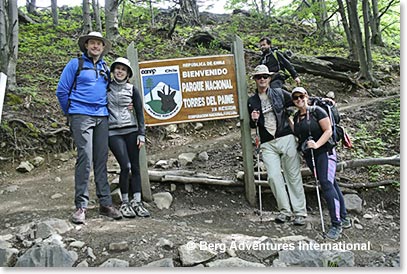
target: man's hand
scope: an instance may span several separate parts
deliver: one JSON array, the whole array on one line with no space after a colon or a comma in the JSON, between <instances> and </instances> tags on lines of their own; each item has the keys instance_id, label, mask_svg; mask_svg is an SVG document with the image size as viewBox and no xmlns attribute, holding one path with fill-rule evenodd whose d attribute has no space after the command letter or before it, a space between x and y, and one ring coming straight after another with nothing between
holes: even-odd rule
<instances>
[{"instance_id":1,"label":"man's hand","mask_svg":"<svg viewBox=\"0 0 407 274\"><path fill-rule=\"evenodd\" d=\"M297 77L293 80L297 83L297 85L298 87L301 83L301 81L299 77Z\"/></svg>"}]
</instances>

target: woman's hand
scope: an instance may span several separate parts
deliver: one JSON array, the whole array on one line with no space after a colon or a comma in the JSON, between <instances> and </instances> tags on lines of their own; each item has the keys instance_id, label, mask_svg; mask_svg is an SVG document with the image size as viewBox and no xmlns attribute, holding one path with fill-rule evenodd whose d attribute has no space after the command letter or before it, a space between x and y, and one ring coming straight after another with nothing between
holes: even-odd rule
<instances>
[{"instance_id":1,"label":"woman's hand","mask_svg":"<svg viewBox=\"0 0 407 274\"><path fill-rule=\"evenodd\" d=\"M318 149L319 147L315 141L314 140L311 140L307 141L307 147L311 149Z\"/></svg>"},{"instance_id":2,"label":"woman's hand","mask_svg":"<svg viewBox=\"0 0 407 274\"><path fill-rule=\"evenodd\" d=\"M260 111L256 110L253 110L251 114L251 119L257 122L259 118L260 114Z\"/></svg>"}]
</instances>

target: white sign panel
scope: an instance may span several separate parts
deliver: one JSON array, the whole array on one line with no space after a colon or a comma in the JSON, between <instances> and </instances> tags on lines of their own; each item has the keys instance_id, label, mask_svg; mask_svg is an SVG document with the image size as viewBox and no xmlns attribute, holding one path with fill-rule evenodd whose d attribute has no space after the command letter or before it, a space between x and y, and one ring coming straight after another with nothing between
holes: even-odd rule
<instances>
[{"instance_id":1,"label":"white sign panel","mask_svg":"<svg viewBox=\"0 0 407 274\"><path fill-rule=\"evenodd\" d=\"M6 89L7 77L8 76L1 72L0 73L0 123L1 121L2 114L4 99Z\"/></svg>"}]
</instances>

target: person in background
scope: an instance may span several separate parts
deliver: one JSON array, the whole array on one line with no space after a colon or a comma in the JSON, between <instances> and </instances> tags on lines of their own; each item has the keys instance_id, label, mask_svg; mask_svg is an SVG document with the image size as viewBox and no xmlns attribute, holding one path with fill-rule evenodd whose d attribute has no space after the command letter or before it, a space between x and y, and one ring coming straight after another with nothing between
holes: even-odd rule
<instances>
[{"instance_id":1,"label":"person in background","mask_svg":"<svg viewBox=\"0 0 407 274\"><path fill-rule=\"evenodd\" d=\"M279 88L271 88L269 84L274 73L270 72L266 65L258 65L251 76L255 80L257 88L255 94L248 99L248 110L251 117L250 124L250 128L258 128L261 143L260 147L262 154L263 161L266 167L268 176L268 183L277 202L278 209L280 213L274 220L278 223L284 223L290 220L292 215L294 215L294 225L304 225L307 214L306 207L306 201L300 169L300 158L297 148L296 140L292 130L286 108L292 105L291 94ZM284 177L281 171L283 169Z\"/></svg>"},{"instance_id":2,"label":"person in background","mask_svg":"<svg viewBox=\"0 0 407 274\"><path fill-rule=\"evenodd\" d=\"M60 106L63 112L68 118L71 130L77 150L77 158L75 168L75 202L76 209L71 218L72 223L84 224L89 200L89 177L91 168L93 167L96 192L100 204L99 214L119 220L123 215L113 206L107 175L108 143L108 127L107 88L109 81L109 72L103 57L111 49L111 43L98 32L92 32L87 35L81 36L77 42L82 53L83 67L78 75L76 74L79 66L79 58L71 59L63 70L56 91Z\"/></svg>"},{"instance_id":3,"label":"person in background","mask_svg":"<svg viewBox=\"0 0 407 274\"><path fill-rule=\"evenodd\" d=\"M112 80L108 88L109 129L109 146L120 166L120 171L119 184L122 197L122 204L120 207L120 211L123 216L128 218L132 218L136 216L149 217L150 215L149 211L145 208L141 199L141 183L139 159L139 154L140 148L145 144L145 127L142 100L138 90L133 85L129 83L129 79L133 76L133 71L128 59L120 57L113 62L110 69L113 75ZM129 199L129 192L133 194L133 199ZM131 177L129 181L129 174L131 170ZM132 105L131 109L128 105Z\"/></svg>"},{"instance_id":4,"label":"person in background","mask_svg":"<svg viewBox=\"0 0 407 274\"><path fill-rule=\"evenodd\" d=\"M351 227L350 221L347 217L346 209L343 196L335 178L336 171L337 157L335 148L328 141L332 134L332 128L330 119L324 109L318 106L314 106L310 107L308 104L309 100L308 92L302 87L295 87L292 92L292 99L298 110L294 117L294 133L299 139L299 144L303 144L303 155L309 168L313 171L315 163L317 178L318 179L327 204L331 221L331 226L326 235L329 239L336 240L340 237L343 228L347 228Z\"/></svg>"},{"instance_id":5,"label":"person in background","mask_svg":"<svg viewBox=\"0 0 407 274\"><path fill-rule=\"evenodd\" d=\"M262 56L259 64L266 65L270 72L274 72L271 81L270 86L273 88L283 88L286 78L290 75L286 75L285 71L287 71L295 81L297 85L300 85L301 81L295 69L290 62L286 59L282 53L277 50L277 48L272 48L271 39L267 37L262 37L259 42L260 48L262 52Z\"/></svg>"}]
</instances>

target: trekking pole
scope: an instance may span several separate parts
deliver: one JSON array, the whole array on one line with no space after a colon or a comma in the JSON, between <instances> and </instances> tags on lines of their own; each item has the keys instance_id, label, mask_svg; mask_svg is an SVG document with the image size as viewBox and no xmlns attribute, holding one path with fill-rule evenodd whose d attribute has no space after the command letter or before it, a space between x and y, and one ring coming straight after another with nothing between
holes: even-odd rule
<instances>
[{"instance_id":1,"label":"trekking pole","mask_svg":"<svg viewBox=\"0 0 407 274\"><path fill-rule=\"evenodd\" d=\"M255 142L256 146L257 162L258 179L258 183L259 201L260 221L262 224L262 191L260 181L260 141L258 132L258 128L257 121L256 122L256 137Z\"/></svg>"},{"instance_id":2,"label":"trekking pole","mask_svg":"<svg viewBox=\"0 0 407 274\"><path fill-rule=\"evenodd\" d=\"M319 210L320 214L322 230L323 234L323 237L325 237L325 230L323 216L321 201L320 195L319 192L319 186L316 169L314 154L314 149L311 149L311 155L312 159L313 171L316 183L316 189L318 201Z\"/></svg>"}]
</instances>

